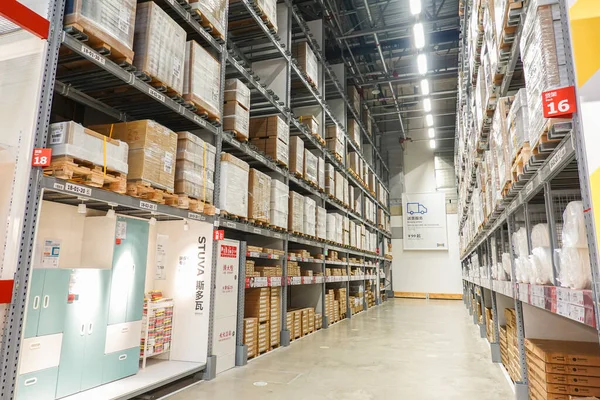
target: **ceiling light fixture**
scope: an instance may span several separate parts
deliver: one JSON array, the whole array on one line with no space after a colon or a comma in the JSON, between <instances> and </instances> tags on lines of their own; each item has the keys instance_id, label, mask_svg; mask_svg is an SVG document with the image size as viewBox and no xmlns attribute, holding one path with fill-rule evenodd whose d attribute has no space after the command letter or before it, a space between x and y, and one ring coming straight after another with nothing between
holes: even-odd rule
<instances>
[{"instance_id":1,"label":"ceiling light fixture","mask_svg":"<svg viewBox=\"0 0 600 400\"><path fill-rule=\"evenodd\" d=\"M421 13L422 6L421 5L421 0L410 0L410 8L412 15L417 15Z\"/></svg>"},{"instance_id":2,"label":"ceiling light fixture","mask_svg":"<svg viewBox=\"0 0 600 400\"><path fill-rule=\"evenodd\" d=\"M417 58L417 62L418 70L420 74L424 75L426 74L428 69L427 64L427 56L424 54L419 54Z\"/></svg>"},{"instance_id":3,"label":"ceiling light fixture","mask_svg":"<svg viewBox=\"0 0 600 400\"><path fill-rule=\"evenodd\" d=\"M431 100L429 98L425 98L423 101L424 111L426 112L430 112L432 107L431 106Z\"/></svg>"},{"instance_id":4,"label":"ceiling light fixture","mask_svg":"<svg viewBox=\"0 0 600 400\"><path fill-rule=\"evenodd\" d=\"M433 128L429 128L428 131L428 135L430 139L436 138L435 137L435 129Z\"/></svg>"},{"instance_id":5,"label":"ceiling light fixture","mask_svg":"<svg viewBox=\"0 0 600 400\"><path fill-rule=\"evenodd\" d=\"M422 95L427 96L425 95L429 95L430 91L429 83L427 79L423 79L420 84L421 88Z\"/></svg>"},{"instance_id":6,"label":"ceiling light fixture","mask_svg":"<svg viewBox=\"0 0 600 400\"><path fill-rule=\"evenodd\" d=\"M434 140L430 140L429 143L431 149L435 149L436 145L436 141Z\"/></svg>"},{"instance_id":7,"label":"ceiling light fixture","mask_svg":"<svg viewBox=\"0 0 600 400\"><path fill-rule=\"evenodd\" d=\"M432 127L433 125L433 116L431 114L427 114L425 117L426 119L426 123L427 127Z\"/></svg>"},{"instance_id":8,"label":"ceiling light fixture","mask_svg":"<svg viewBox=\"0 0 600 400\"><path fill-rule=\"evenodd\" d=\"M415 47L418 49L422 49L425 45L425 40L423 26L421 23L418 23L414 25L413 30L415 43Z\"/></svg>"}]
</instances>

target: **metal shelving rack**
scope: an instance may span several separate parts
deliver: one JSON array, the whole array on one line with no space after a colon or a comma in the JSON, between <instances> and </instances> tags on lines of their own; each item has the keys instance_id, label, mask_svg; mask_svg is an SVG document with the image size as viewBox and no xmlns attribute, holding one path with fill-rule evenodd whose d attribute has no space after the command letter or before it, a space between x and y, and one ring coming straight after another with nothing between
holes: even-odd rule
<instances>
[{"instance_id":1,"label":"metal shelving rack","mask_svg":"<svg viewBox=\"0 0 600 400\"><path fill-rule=\"evenodd\" d=\"M9 319L5 323L2 347L2 363L3 383L0 398L11 399L15 387L20 340L25 307L38 206L41 199L74 205L85 201L88 208L106 211L112 208L118 213L144 218L155 217L158 221L178 219L204 221L226 230L228 234L241 240L243 249L240 266L237 342L240 351L244 351L241 342L245 281L244 276L245 244L253 240L276 240L287 255L289 245L305 245L323 252L334 250L347 258L357 256L376 265L376 274L357 278L348 274L350 267L365 268L365 264L343 263L348 273L342 283L348 290L351 281L375 282L377 304L380 304L379 285L379 270L390 267L390 260L384 258L383 237L391 239L391 234L377 227L382 221L368 221L360 215L345 208L278 165L251 145L237 140L218 123L212 123L196 114L178 98L170 96L147 83L149 78L129 64L118 64L86 44L86 36L77 31L63 30L64 0L51 0L51 25L36 135L36 147L45 147L54 93L120 121L151 118L174 130L201 130L212 134L217 153L227 151L249 162L252 167L276 173L293 189L319 199L317 204L327 209L340 211L351 219L364 224L368 230L377 234L378 254L338 245L219 216L220 201L219 197L220 163L216 162L214 198L217 215L207 215L151 202L45 176L40 168L32 169L27 209L23 225L21 255L17 271ZM238 77L252 90L251 114L260 115L279 115L289 123L291 135L300 135L309 149L317 149L360 193L364 216L364 199L368 198L389 217L388 168L372 138L368 134L357 110L352 107L344 87L325 58L310 28L314 21L307 23L292 2L287 0L277 5L280 18L280 36L266 25L253 2L248 0L236 2L233 14L251 18L254 24L253 38L259 38L264 50L285 64L285 89L278 95L252 68L252 45L245 47L243 37L231 35L227 26L224 40L215 38L201 26L197 15L193 14L185 0L154 0L158 5L186 30L188 38L198 41L221 60L221 116L223 109L224 82L226 77ZM322 111L321 125L335 124L345 133L348 149L357 152L387 193L387 204L382 203L348 172L346 164L338 161L329 150L319 143L293 113L292 81L300 84ZM299 30L317 57L321 71L322 93L313 88L291 54L292 30ZM359 122L362 141L371 145L372 154L368 157L350 140L342 123L338 120L325 97L325 80L334 84L336 98L344 101L346 111ZM290 339L285 325L288 292L293 286L321 285L323 304L327 285L336 282L329 277L299 284L288 282L286 257L282 257L282 322L281 345L289 345ZM214 303L215 290L211 295L207 366L204 371L204 379L215 378L216 361L212 347ZM88 60L91 67L84 74L56 76L57 66L63 61ZM94 90L103 88L127 85L126 95L137 102L94 97ZM212 277L216 276L217 242L213 246ZM58 53L61 47L70 51L67 59ZM240 365L246 361L242 353L235 357ZM329 262L322 262L323 273ZM327 328L329 322L324 319L323 328ZM391 271L385 276L391 280Z\"/></svg>"},{"instance_id":2,"label":"metal shelving rack","mask_svg":"<svg viewBox=\"0 0 600 400\"><path fill-rule=\"evenodd\" d=\"M591 290L577 290L559 287L558 272L554 256L552 284L540 285L520 283L516 280L515 256L512 242L513 236L518 227L526 227L528 234L528 248L532 249L530 235L534 222L548 223L552 255L560 247L559 232L564 205L570 200L582 200L584 209L589 211L591 207L587 166L580 115L575 113L572 122L555 124L549 133L550 137L562 140L556 147L539 156L533 156L525 169L525 181L513 186L498 212L492 214L461 254L463 273L463 298L475 324L479 325L482 339L486 337L486 324L477 322L477 310L473 309L473 299L478 300L482 308L480 312L484 315L485 307L491 308L494 321L495 342L490 343L492 362L500 363L499 330L499 309L508 307L515 308L521 381L515 382L516 400L528 399L528 376L524 344L525 328L524 304L561 316L589 328L600 329L598 322L599 315L597 285L593 284ZM498 96L504 96L508 93L515 67L519 58L519 43L529 2L525 0L522 11L510 17L520 21L511 50L505 61L506 74L501 84L495 88ZM558 0L567 59L567 69L570 85L575 85L575 71L569 34L570 26L566 1ZM586 212L585 217L593 282L598 282L596 241L592 213ZM507 280L497 280L492 277L492 267L501 262L501 253L510 253L511 273ZM465 77L469 76L465 33L461 42L460 73ZM464 33L468 28L471 2L465 0L461 23ZM463 87L459 87L463 101L458 104L468 106L471 89L468 83ZM474 187L478 164L476 160L468 187ZM459 227L463 227L471 202L470 195ZM476 257L483 268L473 268L470 257ZM499 306L500 298L505 306Z\"/></svg>"}]
</instances>

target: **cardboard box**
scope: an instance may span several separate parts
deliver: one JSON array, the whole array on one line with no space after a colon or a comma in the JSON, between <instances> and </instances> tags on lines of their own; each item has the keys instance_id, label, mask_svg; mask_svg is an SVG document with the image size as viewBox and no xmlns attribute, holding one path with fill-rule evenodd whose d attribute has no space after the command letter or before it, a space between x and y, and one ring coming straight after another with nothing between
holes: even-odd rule
<instances>
[{"instance_id":1,"label":"cardboard box","mask_svg":"<svg viewBox=\"0 0 600 400\"><path fill-rule=\"evenodd\" d=\"M187 195L195 199L199 199L205 202L213 204L214 183L213 179L214 175L216 151L215 147L190 132L178 132L177 149L175 175L175 193Z\"/></svg>"},{"instance_id":2,"label":"cardboard box","mask_svg":"<svg viewBox=\"0 0 600 400\"><path fill-rule=\"evenodd\" d=\"M356 112L360 112L361 109L360 104L361 98L359 93L355 86L349 85L347 89L347 93L350 100L350 103Z\"/></svg>"},{"instance_id":3,"label":"cardboard box","mask_svg":"<svg viewBox=\"0 0 600 400\"><path fill-rule=\"evenodd\" d=\"M290 145L289 149L290 153L289 160L289 169L290 173L294 173L299 176L303 176L304 170L304 143L299 136L294 136L290 138Z\"/></svg>"},{"instance_id":4,"label":"cardboard box","mask_svg":"<svg viewBox=\"0 0 600 400\"><path fill-rule=\"evenodd\" d=\"M270 116L268 117L255 117L250 119L250 137L253 138L275 137L287 144L289 143L289 127L285 120L278 116Z\"/></svg>"},{"instance_id":5,"label":"cardboard box","mask_svg":"<svg viewBox=\"0 0 600 400\"><path fill-rule=\"evenodd\" d=\"M177 134L154 121L148 120L90 126L92 130L125 142L129 145L128 158L128 181L144 181L156 188L163 189L172 193L174 189L175 167L175 160L177 148Z\"/></svg>"},{"instance_id":6,"label":"cardboard box","mask_svg":"<svg viewBox=\"0 0 600 400\"><path fill-rule=\"evenodd\" d=\"M225 26L227 19L226 7L227 5L227 0L189 0L190 6L193 11L198 10L202 15L202 19L209 23L214 31L224 38L225 36Z\"/></svg>"},{"instance_id":7,"label":"cardboard box","mask_svg":"<svg viewBox=\"0 0 600 400\"><path fill-rule=\"evenodd\" d=\"M248 193L249 171L249 165L245 162L228 153L221 153L221 173L220 177L221 195L221 209L231 214L241 217L248 218Z\"/></svg>"},{"instance_id":8,"label":"cardboard box","mask_svg":"<svg viewBox=\"0 0 600 400\"><path fill-rule=\"evenodd\" d=\"M360 125L354 119L350 118L347 122L347 131L348 135L350 138L356 145L360 150L361 146L361 132Z\"/></svg>"},{"instance_id":9,"label":"cardboard box","mask_svg":"<svg viewBox=\"0 0 600 400\"><path fill-rule=\"evenodd\" d=\"M293 53L293 57L297 60L301 70L305 73L310 81L315 87L319 88L319 70L317 58L307 42L303 42L299 43L294 43L292 49Z\"/></svg>"},{"instance_id":10,"label":"cardboard box","mask_svg":"<svg viewBox=\"0 0 600 400\"><path fill-rule=\"evenodd\" d=\"M304 179L311 183L313 183L316 187L318 184L318 161L317 156L310 151L305 148L304 152L303 173Z\"/></svg>"},{"instance_id":11,"label":"cardboard box","mask_svg":"<svg viewBox=\"0 0 600 400\"><path fill-rule=\"evenodd\" d=\"M303 233L304 221L304 197L298 193L290 190L289 195L289 202L288 227L289 231L294 232Z\"/></svg>"},{"instance_id":12,"label":"cardboard box","mask_svg":"<svg viewBox=\"0 0 600 400\"><path fill-rule=\"evenodd\" d=\"M303 228L302 232L306 235L312 236L316 236L316 201L309 197L304 197L303 220Z\"/></svg>"},{"instance_id":13,"label":"cardboard box","mask_svg":"<svg viewBox=\"0 0 600 400\"><path fill-rule=\"evenodd\" d=\"M315 135L319 135L319 124L315 116L311 115L303 115L305 116L300 116L298 119L301 123L306 125L311 133L311 134Z\"/></svg>"},{"instance_id":14,"label":"cardboard box","mask_svg":"<svg viewBox=\"0 0 600 400\"><path fill-rule=\"evenodd\" d=\"M282 182L274 178L271 181L270 204L270 223L284 229L288 229L289 187Z\"/></svg>"},{"instance_id":15,"label":"cardboard box","mask_svg":"<svg viewBox=\"0 0 600 400\"><path fill-rule=\"evenodd\" d=\"M249 169L248 198L248 218L267 223L269 223L270 219L271 180L271 178L267 175L253 168Z\"/></svg>"},{"instance_id":16,"label":"cardboard box","mask_svg":"<svg viewBox=\"0 0 600 400\"><path fill-rule=\"evenodd\" d=\"M335 196L335 170L333 165L328 163L325 163L325 181L324 185L325 189L325 193L332 196Z\"/></svg>"},{"instance_id":17,"label":"cardboard box","mask_svg":"<svg viewBox=\"0 0 600 400\"><path fill-rule=\"evenodd\" d=\"M226 102L236 102L240 104L243 108L249 111L250 107L250 102L251 94L250 90L243 82L238 79L228 79L225 81L224 100Z\"/></svg>"},{"instance_id":18,"label":"cardboard box","mask_svg":"<svg viewBox=\"0 0 600 400\"><path fill-rule=\"evenodd\" d=\"M195 41L188 41L186 44L183 87L183 96L186 101L190 101L197 107L207 112L212 117L216 117L220 118L219 100L220 88L220 79L221 75L220 62L216 59L206 50Z\"/></svg>"},{"instance_id":19,"label":"cardboard box","mask_svg":"<svg viewBox=\"0 0 600 400\"><path fill-rule=\"evenodd\" d=\"M596 342L586 342L564 341L537 339L525 339L525 346L527 350L547 363L583 366L589 366L600 367L600 349Z\"/></svg>"},{"instance_id":20,"label":"cardboard box","mask_svg":"<svg viewBox=\"0 0 600 400\"><path fill-rule=\"evenodd\" d=\"M249 111L236 102L228 102L224 105L223 114L223 131L231 131L235 132L237 138L241 140L247 140L249 136Z\"/></svg>"},{"instance_id":21,"label":"cardboard box","mask_svg":"<svg viewBox=\"0 0 600 400\"><path fill-rule=\"evenodd\" d=\"M136 68L162 83L180 95L183 93L184 65L186 50L186 31L154 2L138 3L135 15L136 20L135 24L134 47L135 56L133 63Z\"/></svg>"}]
</instances>

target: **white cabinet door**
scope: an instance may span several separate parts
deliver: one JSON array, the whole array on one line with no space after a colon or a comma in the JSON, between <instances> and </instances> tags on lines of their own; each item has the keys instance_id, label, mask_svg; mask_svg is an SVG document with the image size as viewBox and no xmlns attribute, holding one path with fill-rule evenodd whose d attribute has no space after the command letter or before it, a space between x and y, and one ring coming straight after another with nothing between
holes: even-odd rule
<instances>
[{"instance_id":1,"label":"white cabinet door","mask_svg":"<svg viewBox=\"0 0 600 400\"><path fill-rule=\"evenodd\" d=\"M61 352L63 333L49 335L29 338L23 340L21 347L19 374L25 374L44 369L58 366Z\"/></svg>"},{"instance_id":2,"label":"white cabinet door","mask_svg":"<svg viewBox=\"0 0 600 400\"><path fill-rule=\"evenodd\" d=\"M141 331L142 321L137 321L118 324L108 325L105 346L105 354L116 352L128 349L134 347L140 347Z\"/></svg>"}]
</instances>

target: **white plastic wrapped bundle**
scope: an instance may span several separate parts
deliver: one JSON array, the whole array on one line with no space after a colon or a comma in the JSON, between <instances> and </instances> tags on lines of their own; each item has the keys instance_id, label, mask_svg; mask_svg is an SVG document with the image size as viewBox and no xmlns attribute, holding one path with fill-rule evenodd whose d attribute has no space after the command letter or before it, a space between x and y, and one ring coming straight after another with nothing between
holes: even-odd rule
<instances>
[{"instance_id":1,"label":"white plastic wrapped bundle","mask_svg":"<svg viewBox=\"0 0 600 400\"><path fill-rule=\"evenodd\" d=\"M326 174L325 167L325 161L323 157L318 157L318 186L320 189L325 190L325 178Z\"/></svg>"},{"instance_id":2,"label":"white plastic wrapped bundle","mask_svg":"<svg viewBox=\"0 0 600 400\"><path fill-rule=\"evenodd\" d=\"M553 276L552 253L550 247L534 247L530 259L532 266L532 270L531 283L540 285L551 284L553 280Z\"/></svg>"},{"instance_id":3,"label":"white plastic wrapped bundle","mask_svg":"<svg viewBox=\"0 0 600 400\"><path fill-rule=\"evenodd\" d=\"M215 116L220 116L219 104L220 82L220 62L195 41L188 41L186 45L184 70L183 93L184 99L193 103L194 105L202 108Z\"/></svg>"},{"instance_id":4,"label":"white plastic wrapped bundle","mask_svg":"<svg viewBox=\"0 0 600 400\"><path fill-rule=\"evenodd\" d=\"M135 58L134 65L137 69L149 75L153 78L165 84L181 96L183 90L184 66L186 43L186 31L154 2L138 3L136 15L134 45Z\"/></svg>"},{"instance_id":5,"label":"white plastic wrapped bundle","mask_svg":"<svg viewBox=\"0 0 600 400\"><path fill-rule=\"evenodd\" d=\"M512 279L512 269L511 258L509 253L503 253L501 258L502 262L502 267L507 276L511 277Z\"/></svg>"},{"instance_id":6,"label":"white plastic wrapped bundle","mask_svg":"<svg viewBox=\"0 0 600 400\"><path fill-rule=\"evenodd\" d=\"M325 183L324 185L326 194L328 195L335 196L335 170L333 165L326 162L325 167Z\"/></svg>"},{"instance_id":7,"label":"white plastic wrapped bundle","mask_svg":"<svg viewBox=\"0 0 600 400\"><path fill-rule=\"evenodd\" d=\"M517 281L523 283L530 283L531 278L532 274L532 264L529 256L522 256L515 259L516 265L515 264L516 277Z\"/></svg>"},{"instance_id":8,"label":"white plastic wrapped bundle","mask_svg":"<svg viewBox=\"0 0 600 400\"><path fill-rule=\"evenodd\" d=\"M589 254L589 249L566 247L559 250L560 262L560 269L559 278L561 286L576 289L587 289L591 287L592 276L591 275L591 268Z\"/></svg>"},{"instance_id":9,"label":"white plastic wrapped bundle","mask_svg":"<svg viewBox=\"0 0 600 400\"><path fill-rule=\"evenodd\" d=\"M563 213L563 222L562 237L563 247L588 248L588 245L586 231L583 208L583 205L581 201L573 201L568 203Z\"/></svg>"},{"instance_id":10,"label":"white plastic wrapped bundle","mask_svg":"<svg viewBox=\"0 0 600 400\"><path fill-rule=\"evenodd\" d=\"M270 224L274 225L287 230L288 224L288 209L289 187L282 182L276 179L272 179L271 184L270 209Z\"/></svg>"},{"instance_id":11,"label":"white plastic wrapped bundle","mask_svg":"<svg viewBox=\"0 0 600 400\"><path fill-rule=\"evenodd\" d=\"M304 198L304 209L303 228L302 232L307 235L312 236L316 236L316 201L306 195Z\"/></svg>"},{"instance_id":12,"label":"white plastic wrapped bundle","mask_svg":"<svg viewBox=\"0 0 600 400\"><path fill-rule=\"evenodd\" d=\"M336 213L335 215L336 221L336 238L335 242L341 244L343 244L344 219L344 216L340 214Z\"/></svg>"},{"instance_id":13,"label":"white plastic wrapped bundle","mask_svg":"<svg viewBox=\"0 0 600 400\"><path fill-rule=\"evenodd\" d=\"M303 176L304 170L304 143L300 136L294 136L290 137L290 141L289 152L290 152L289 159L289 172L301 176Z\"/></svg>"},{"instance_id":14,"label":"white plastic wrapped bundle","mask_svg":"<svg viewBox=\"0 0 600 400\"><path fill-rule=\"evenodd\" d=\"M245 162L228 153L222 153L221 156L220 192L221 209L231 214L241 217L248 218L248 193L249 171L249 165Z\"/></svg>"},{"instance_id":15,"label":"white plastic wrapped bundle","mask_svg":"<svg viewBox=\"0 0 600 400\"><path fill-rule=\"evenodd\" d=\"M527 99L527 91L524 89L520 89L515 96L507 117L508 139L510 162L516 158L518 152L529 139L526 134L529 128L529 119Z\"/></svg>"},{"instance_id":16,"label":"white plastic wrapped bundle","mask_svg":"<svg viewBox=\"0 0 600 400\"><path fill-rule=\"evenodd\" d=\"M550 241L549 228L547 223L541 223L535 225L532 229L531 236L531 240L532 248L536 248L540 247L549 248L550 246Z\"/></svg>"},{"instance_id":17,"label":"white plastic wrapped bundle","mask_svg":"<svg viewBox=\"0 0 600 400\"><path fill-rule=\"evenodd\" d=\"M316 208L316 236L320 239L327 239L328 237L327 224L328 216L325 208L318 206Z\"/></svg>"},{"instance_id":18,"label":"white plastic wrapped bundle","mask_svg":"<svg viewBox=\"0 0 600 400\"><path fill-rule=\"evenodd\" d=\"M350 239L349 235L350 229L350 221L348 217L344 216L342 219L343 224L342 227L343 241L341 242L345 245L349 245L350 243Z\"/></svg>"},{"instance_id":19,"label":"white plastic wrapped bundle","mask_svg":"<svg viewBox=\"0 0 600 400\"><path fill-rule=\"evenodd\" d=\"M336 218L335 214L332 213L328 213L326 219L327 217L326 228L326 239L330 241L336 242Z\"/></svg>"},{"instance_id":20,"label":"white plastic wrapped bundle","mask_svg":"<svg viewBox=\"0 0 600 400\"><path fill-rule=\"evenodd\" d=\"M516 257L528 256L529 252L528 253L527 231L525 227L522 227L518 230L512 236L513 246L515 253Z\"/></svg>"},{"instance_id":21,"label":"white plastic wrapped bundle","mask_svg":"<svg viewBox=\"0 0 600 400\"><path fill-rule=\"evenodd\" d=\"M304 163L303 173L304 179L316 185L318 184L318 160L316 156L309 150L305 149L304 152Z\"/></svg>"},{"instance_id":22,"label":"white plastic wrapped bundle","mask_svg":"<svg viewBox=\"0 0 600 400\"><path fill-rule=\"evenodd\" d=\"M355 221L349 221L349 243L351 247L357 247L356 225L354 222Z\"/></svg>"},{"instance_id":23,"label":"white plastic wrapped bundle","mask_svg":"<svg viewBox=\"0 0 600 400\"><path fill-rule=\"evenodd\" d=\"M177 149L175 175L175 193L184 194L196 199L213 204L214 184L213 178L214 176L216 150L214 146L189 132L178 132Z\"/></svg>"}]
</instances>

